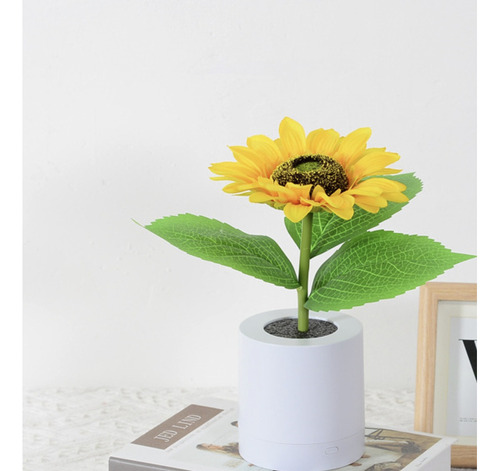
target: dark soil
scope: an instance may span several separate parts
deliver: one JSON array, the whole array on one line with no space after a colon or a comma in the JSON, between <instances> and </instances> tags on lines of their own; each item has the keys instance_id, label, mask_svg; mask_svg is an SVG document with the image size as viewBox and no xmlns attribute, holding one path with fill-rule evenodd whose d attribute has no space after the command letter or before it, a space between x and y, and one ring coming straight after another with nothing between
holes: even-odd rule
<instances>
[{"instance_id":1,"label":"dark soil","mask_svg":"<svg viewBox=\"0 0 500 471\"><path fill-rule=\"evenodd\" d=\"M297 319L286 318L284 319L277 320L265 326L264 329L269 334L280 337L296 339L307 338L316 338L325 336L337 331L337 326L331 322L315 319L309 319L309 330L306 332L300 332L298 329L298 324Z\"/></svg>"}]
</instances>

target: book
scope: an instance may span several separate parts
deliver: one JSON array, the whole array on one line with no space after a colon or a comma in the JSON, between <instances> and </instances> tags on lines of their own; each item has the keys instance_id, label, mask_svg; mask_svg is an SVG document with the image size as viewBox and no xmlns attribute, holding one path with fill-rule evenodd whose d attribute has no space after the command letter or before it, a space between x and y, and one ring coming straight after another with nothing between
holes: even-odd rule
<instances>
[{"instance_id":1,"label":"book","mask_svg":"<svg viewBox=\"0 0 500 471\"><path fill-rule=\"evenodd\" d=\"M238 410L236 402L214 398L207 398L190 405L142 435L109 458L109 471L222 471L226 470L247 471L270 471L243 461L238 452ZM357 462L339 469L362 471L386 470L423 471L450 471L451 447L454 439L416 432L407 432L384 428L367 426L365 430L365 453Z\"/></svg>"}]
</instances>

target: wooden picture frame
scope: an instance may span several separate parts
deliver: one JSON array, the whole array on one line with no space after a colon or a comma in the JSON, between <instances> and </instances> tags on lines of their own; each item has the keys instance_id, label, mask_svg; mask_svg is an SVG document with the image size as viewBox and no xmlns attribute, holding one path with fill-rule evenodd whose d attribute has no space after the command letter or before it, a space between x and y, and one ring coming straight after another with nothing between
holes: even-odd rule
<instances>
[{"instance_id":1,"label":"wooden picture frame","mask_svg":"<svg viewBox=\"0 0 500 471\"><path fill-rule=\"evenodd\" d=\"M474 433L477 425L477 357L475 357L477 336L477 283L454 283L430 282L420 288L415 409L415 430L440 435L449 435L457 438L456 444L452 446L452 466L472 468L477 468L477 438ZM460 388L460 394L452 391L454 387ZM466 340L458 337L475 337Z\"/></svg>"}]
</instances>

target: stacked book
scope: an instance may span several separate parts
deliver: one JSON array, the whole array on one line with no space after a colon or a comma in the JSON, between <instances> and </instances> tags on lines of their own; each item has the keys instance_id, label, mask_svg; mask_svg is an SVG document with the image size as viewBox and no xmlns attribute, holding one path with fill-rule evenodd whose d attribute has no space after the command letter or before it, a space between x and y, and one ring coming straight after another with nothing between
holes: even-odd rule
<instances>
[{"instance_id":1,"label":"stacked book","mask_svg":"<svg viewBox=\"0 0 500 471\"><path fill-rule=\"evenodd\" d=\"M141 436L121 450L112 455L109 460L109 471L217 471L226 470L249 471L267 471L243 460L238 453L238 414L236 402L213 398L207 398L187 407ZM406 432L376 427L365 427L365 453L357 462L340 469L355 469L359 471L397 470L414 471L449 471L450 467L452 439L412 432Z\"/></svg>"}]
</instances>

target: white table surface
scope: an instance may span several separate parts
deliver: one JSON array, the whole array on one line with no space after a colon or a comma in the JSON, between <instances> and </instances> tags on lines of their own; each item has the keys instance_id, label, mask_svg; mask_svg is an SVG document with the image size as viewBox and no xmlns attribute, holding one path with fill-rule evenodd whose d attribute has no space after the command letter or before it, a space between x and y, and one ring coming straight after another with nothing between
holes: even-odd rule
<instances>
[{"instance_id":1,"label":"white table surface","mask_svg":"<svg viewBox=\"0 0 500 471\"><path fill-rule=\"evenodd\" d=\"M237 399L236 388L166 388L162 389L99 388L95 389L46 389L24 391L24 471L107 471L109 456L142 434L200 397L213 396L230 399ZM408 431L413 431L413 416L414 392L407 390L366 390L366 423L391 428Z\"/></svg>"}]
</instances>

